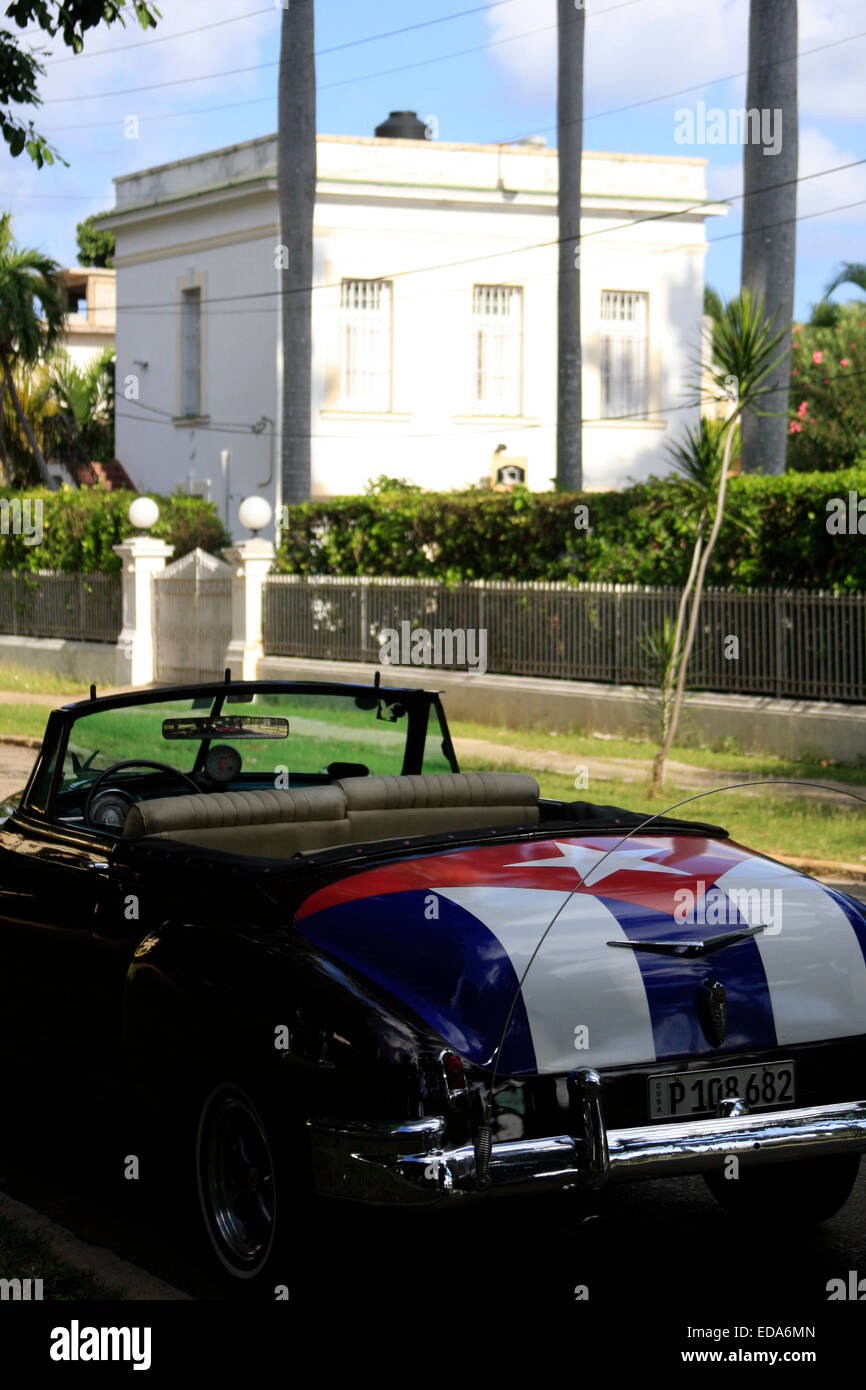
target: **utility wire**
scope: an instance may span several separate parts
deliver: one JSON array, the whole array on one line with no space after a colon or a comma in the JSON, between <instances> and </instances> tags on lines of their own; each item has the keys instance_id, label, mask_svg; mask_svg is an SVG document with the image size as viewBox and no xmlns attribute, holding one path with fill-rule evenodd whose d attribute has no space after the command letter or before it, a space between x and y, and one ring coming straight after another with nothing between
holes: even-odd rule
<instances>
[{"instance_id":1,"label":"utility wire","mask_svg":"<svg viewBox=\"0 0 866 1390\"><path fill-rule=\"evenodd\" d=\"M571 237L558 238L450 261L385 273L374 278L380 281L391 281L409 276L472 265L569 243L579 244L598 236L608 237L620 230L628 230L643 224L683 217L715 205L718 200L707 199L686 207L648 215ZM304 294L319 290L339 288L342 280L315 284L286 291L282 288L234 295L210 296L201 300L202 306L225 303L264 299L281 299L287 295ZM726 202L742 201L749 196L757 196L776 189L802 183L866 164L866 158L782 181L766 189L752 190L731 196ZM118 305L116 312L171 310L176 313L179 307L176 300ZM832 209L822 209L820 213L787 219L772 226L784 225L818 215L824 215ZM707 238L709 242L743 235L741 231L716 238ZM841 210L857 204L848 204L832 210Z\"/></svg>"}]
</instances>

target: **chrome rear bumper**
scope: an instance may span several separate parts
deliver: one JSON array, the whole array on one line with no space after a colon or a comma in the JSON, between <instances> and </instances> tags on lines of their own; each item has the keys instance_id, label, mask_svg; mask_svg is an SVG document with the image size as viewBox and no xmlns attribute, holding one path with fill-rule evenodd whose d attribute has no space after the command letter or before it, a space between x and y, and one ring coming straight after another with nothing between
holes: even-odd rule
<instances>
[{"instance_id":1,"label":"chrome rear bumper","mask_svg":"<svg viewBox=\"0 0 866 1390\"><path fill-rule=\"evenodd\" d=\"M732 1155L745 1165L781 1162L866 1150L866 1100L787 1110L606 1130L602 1111L600 1079L594 1072L583 1072L575 1082L583 1133L493 1144L486 1175L480 1171L474 1146L444 1147L446 1124L440 1117L392 1124L342 1124L319 1120L310 1122L314 1171L318 1191L323 1195L376 1203L423 1205L499 1192L600 1188L606 1183L692 1174L717 1168Z\"/></svg>"}]
</instances>

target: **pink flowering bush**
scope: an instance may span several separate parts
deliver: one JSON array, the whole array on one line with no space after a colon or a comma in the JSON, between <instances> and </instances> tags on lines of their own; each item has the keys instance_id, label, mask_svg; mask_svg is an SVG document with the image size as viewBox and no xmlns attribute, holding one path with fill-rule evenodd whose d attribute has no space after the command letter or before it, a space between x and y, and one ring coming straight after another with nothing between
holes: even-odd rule
<instances>
[{"instance_id":1,"label":"pink flowering bush","mask_svg":"<svg viewBox=\"0 0 866 1390\"><path fill-rule=\"evenodd\" d=\"M866 454L866 303L853 301L842 306L836 326L796 325L792 337L791 380L787 466L790 471L824 471L847 467Z\"/></svg>"}]
</instances>

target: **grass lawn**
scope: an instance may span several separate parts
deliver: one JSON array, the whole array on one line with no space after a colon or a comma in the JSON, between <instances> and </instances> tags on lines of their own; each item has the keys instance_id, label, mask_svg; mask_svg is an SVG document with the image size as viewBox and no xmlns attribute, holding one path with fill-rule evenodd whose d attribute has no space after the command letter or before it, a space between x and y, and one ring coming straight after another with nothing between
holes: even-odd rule
<instances>
[{"instance_id":1,"label":"grass lawn","mask_svg":"<svg viewBox=\"0 0 866 1390\"><path fill-rule=\"evenodd\" d=\"M752 849L771 855L777 854L860 863L866 872L866 805L852 800L850 809L844 805L830 805L802 797L786 798L769 788L752 790L749 794L739 790L712 792L669 813L682 818L706 821L726 828L733 839ZM676 802L695 793L666 785L663 796L654 798L642 785L620 781L592 779L590 791L576 791L571 778L553 773L533 771L543 796L566 800L581 799L647 813L663 813ZM461 768L479 770L492 766L486 760L462 759ZM497 770L514 771L514 765L503 765Z\"/></svg>"},{"instance_id":2,"label":"grass lawn","mask_svg":"<svg viewBox=\"0 0 866 1390\"><path fill-rule=\"evenodd\" d=\"M0 704L0 735L24 735L41 739L44 734L50 708L43 705L9 704Z\"/></svg>"},{"instance_id":3,"label":"grass lawn","mask_svg":"<svg viewBox=\"0 0 866 1390\"><path fill-rule=\"evenodd\" d=\"M108 1300L123 1299L123 1293L101 1283L88 1273L77 1269L54 1256L46 1242L22 1229L14 1222L0 1214L0 1278L39 1279L43 1281L43 1301Z\"/></svg>"},{"instance_id":4,"label":"grass lawn","mask_svg":"<svg viewBox=\"0 0 866 1390\"><path fill-rule=\"evenodd\" d=\"M811 798L782 796L772 788L743 790L712 792L672 813L723 825L737 841L769 854L785 854L866 864L866 806L852 800L850 806L824 804ZM656 748L651 743L524 730L508 730L460 721L451 726L456 737L479 738L527 749L558 749L579 761L584 757L625 757L648 764ZM321 709L322 720L341 727L342 737L329 736L309 721L318 767L332 760L371 762L371 743L385 733L375 761L377 771L400 771L397 749L384 746L397 730L380 724L359 710ZM857 784L866 778L865 770L813 761L796 761L691 748L675 748L671 758L700 767L718 769L720 786L727 771L747 772L756 777L788 777L819 781L830 779ZM548 772L534 772L544 795L566 800L585 799L641 811L661 813L691 792L679 789L672 776L661 797L653 799L645 784L592 778L590 791L576 790L571 777ZM170 745L149 730L154 747L144 751L143 728L135 728L136 714L132 711L102 717L103 753L119 759L130 755L129 748L182 766L182 744ZM43 735L47 713L44 706L0 705L0 733ZM250 742L240 748L247 767L252 771L261 757L263 766L273 766L275 744ZM496 765L486 758L463 758L460 766L479 771ZM306 705L303 717L297 721L298 733L314 709ZM502 771L515 771L514 763L501 766Z\"/></svg>"},{"instance_id":5,"label":"grass lawn","mask_svg":"<svg viewBox=\"0 0 866 1390\"><path fill-rule=\"evenodd\" d=\"M856 785L866 783L866 764L855 766L833 764L805 748L802 760L787 759L768 754L744 754L737 748L735 740L724 739L716 749L674 745L669 759L701 768L748 773L755 776L792 777L801 779L846 781ZM650 741L582 734L578 729L568 733L541 730L498 728L466 721L448 721L453 737L484 739L528 749L563 752L580 761L588 757L619 758L645 763L648 770L659 746Z\"/></svg>"},{"instance_id":6,"label":"grass lawn","mask_svg":"<svg viewBox=\"0 0 866 1390\"><path fill-rule=\"evenodd\" d=\"M40 671L3 661L0 665L0 691L27 691L38 694L74 694L87 693L89 686L85 683L72 677L48 671Z\"/></svg>"}]
</instances>

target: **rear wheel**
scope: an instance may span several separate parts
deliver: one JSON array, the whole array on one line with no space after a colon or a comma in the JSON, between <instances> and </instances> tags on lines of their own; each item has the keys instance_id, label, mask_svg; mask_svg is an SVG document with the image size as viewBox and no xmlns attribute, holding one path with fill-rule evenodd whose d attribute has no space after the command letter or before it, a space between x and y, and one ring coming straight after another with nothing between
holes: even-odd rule
<instances>
[{"instance_id":1,"label":"rear wheel","mask_svg":"<svg viewBox=\"0 0 866 1390\"><path fill-rule=\"evenodd\" d=\"M717 1172L704 1174L708 1189L733 1218L748 1221L751 1225L812 1224L827 1220L838 1212L848 1199L857 1177L861 1155L838 1155L756 1167L744 1167L737 1178L728 1178Z\"/></svg>"},{"instance_id":2,"label":"rear wheel","mask_svg":"<svg viewBox=\"0 0 866 1390\"><path fill-rule=\"evenodd\" d=\"M305 1245L305 1229L301 1218L311 1196L308 1169L299 1135L293 1143L291 1133L243 1084L228 1079L213 1086L201 1100L195 1143L195 1158L199 1208L209 1245L224 1273L239 1292L244 1287L273 1299L276 1286L288 1285Z\"/></svg>"}]
</instances>

